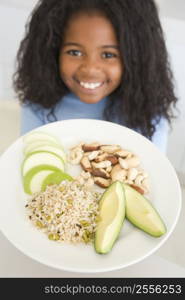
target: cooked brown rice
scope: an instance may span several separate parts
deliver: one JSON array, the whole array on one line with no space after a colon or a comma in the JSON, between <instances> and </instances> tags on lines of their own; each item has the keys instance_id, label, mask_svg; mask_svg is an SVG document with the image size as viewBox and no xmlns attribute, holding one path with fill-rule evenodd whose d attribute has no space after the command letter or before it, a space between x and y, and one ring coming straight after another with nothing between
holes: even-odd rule
<instances>
[{"instance_id":1,"label":"cooked brown rice","mask_svg":"<svg viewBox=\"0 0 185 300\"><path fill-rule=\"evenodd\" d=\"M68 181L64 181L58 185L48 185L45 191L37 194L31 199L28 202L26 206L29 218L35 226L47 234L48 238L52 240L63 241L75 243L82 242L86 243L92 241L96 227L96 224L98 220L98 202L101 196L101 194L97 192L88 190L86 186L80 184L76 181L70 182Z\"/></svg>"}]
</instances>

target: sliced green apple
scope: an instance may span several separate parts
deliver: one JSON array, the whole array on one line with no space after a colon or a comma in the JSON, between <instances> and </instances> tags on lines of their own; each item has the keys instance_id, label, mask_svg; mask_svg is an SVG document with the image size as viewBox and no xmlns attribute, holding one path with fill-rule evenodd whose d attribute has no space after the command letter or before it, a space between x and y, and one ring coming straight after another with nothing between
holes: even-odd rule
<instances>
[{"instance_id":1,"label":"sliced green apple","mask_svg":"<svg viewBox=\"0 0 185 300\"><path fill-rule=\"evenodd\" d=\"M23 151L24 155L28 155L31 152L35 151L36 148L44 146L53 146L62 148L63 147L59 144L55 142L48 140L34 140L34 141L24 145Z\"/></svg>"},{"instance_id":2,"label":"sliced green apple","mask_svg":"<svg viewBox=\"0 0 185 300\"><path fill-rule=\"evenodd\" d=\"M32 195L33 194L37 192L44 191L47 185L52 184L59 184L61 181L66 180L73 180L73 178L67 174L62 172L58 169L54 167L50 166L51 167L47 166L40 165L40 166L35 167L28 172L23 178L24 191L28 194Z\"/></svg>"},{"instance_id":3,"label":"sliced green apple","mask_svg":"<svg viewBox=\"0 0 185 300\"><path fill-rule=\"evenodd\" d=\"M56 168L47 166L40 165L40 166L35 167L33 168L29 171L26 174L23 178L23 184L25 193L32 195L33 193L42 191L41 190L42 184L45 178L50 174L57 170Z\"/></svg>"},{"instance_id":4,"label":"sliced green apple","mask_svg":"<svg viewBox=\"0 0 185 300\"><path fill-rule=\"evenodd\" d=\"M58 139L50 134L46 133L47 132L37 131L32 131L28 133L24 136L23 135L23 140L24 144L28 144L33 142L34 141L42 141L42 140L46 141L50 141L55 143L59 143Z\"/></svg>"},{"instance_id":5,"label":"sliced green apple","mask_svg":"<svg viewBox=\"0 0 185 300\"><path fill-rule=\"evenodd\" d=\"M68 174L63 172L57 171L50 173L49 175L48 173L48 176L43 180L41 190L44 191L46 189L47 185L55 184L59 184L61 182L65 180L71 181L74 179Z\"/></svg>"},{"instance_id":6,"label":"sliced green apple","mask_svg":"<svg viewBox=\"0 0 185 300\"><path fill-rule=\"evenodd\" d=\"M24 190L27 194L31 194L30 185L30 183L33 177L34 176L38 173L42 171L51 172L47 174L47 175L56 171L60 171L60 170L54 167L50 166L46 166L40 165L41 166L34 167L27 172L23 178L23 182ZM42 184L43 180L41 183ZM47 177L46 175L45 177Z\"/></svg>"},{"instance_id":7,"label":"sliced green apple","mask_svg":"<svg viewBox=\"0 0 185 300\"><path fill-rule=\"evenodd\" d=\"M124 190L125 190L126 202L126 218L134 225L149 234L155 237L159 237L164 234L166 233L166 227L158 212L157 211L149 201L148 199L147 199L133 188L125 184L123 184Z\"/></svg>"},{"instance_id":8,"label":"sliced green apple","mask_svg":"<svg viewBox=\"0 0 185 300\"><path fill-rule=\"evenodd\" d=\"M24 160L22 164L22 175L24 176L28 171L37 166L42 165L55 167L62 171L64 171L65 164L61 157L58 156L58 155L51 152L43 151L37 151L30 153Z\"/></svg>"},{"instance_id":9,"label":"sliced green apple","mask_svg":"<svg viewBox=\"0 0 185 300\"><path fill-rule=\"evenodd\" d=\"M63 149L63 148L56 144L50 144L46 143L40 144L34 143L27 146L31 146L33 147L28 147L24 150L26 150L25 153L27 156L30 152L37 151L45 151L54 153L61 157L63 160L65 164L67 161L66 155Z\"/></svg>"}]
</instances>

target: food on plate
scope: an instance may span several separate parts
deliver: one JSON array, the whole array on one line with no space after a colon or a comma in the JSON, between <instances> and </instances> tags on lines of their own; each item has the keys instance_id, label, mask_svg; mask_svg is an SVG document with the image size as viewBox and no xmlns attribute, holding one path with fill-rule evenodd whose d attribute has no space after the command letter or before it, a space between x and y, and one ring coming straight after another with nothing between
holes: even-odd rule
<instances>
[{"instance_id":1,"label":"food on plate","mask_svg":"<svg viewBox=\"0 0 185 300\"><path fill-rule=\"evenodd\" d=\"M24 190L27 194L32 195L26 206L30 220L36 227L45 232L50 240L74 243L84 242L85 243L93 242L96 253L105 254L110 252L119 236L124 220L129 221L138 228L155 237L159 237L167 231L164 223L156 210L149 201L143 195L149 193L148 175L141 166L141 162L138 156L132 152L117 145L112 144L110 145L94 142L89 144L82 142L70 149L68 161L64 149L56 138L46 133L38 131L34 131L29 133L23 137L24 151L25 156L22 165L22 174ZM80 165L82 169L79 175L73 178L70 174L66 173L65 169L68 162L74 165ZM104 191L98 188L98 186L104 189Z\"/></svg>"},{"instance_id":2,"label":"food on plate","mask_svg":"<svg viewBox=\"0 0 185 300\"><path fill-rule=\"evenodd\" d=\"M82 242L87 243L93 241L97 220L98 222L98 204L101 194L95 191L91 191L84 185L80 185L78 181L63 181L58 185L47 186L46 190L33 196L32 198L28 200L26 207L29 218L34 225L45 233L50 240L74 243Z\"/></svg>"},{"instance_id":3,"label":"food on plate","mask_svg":"<svg viewBox=\"0 0 185 300\"><path fill-rule=\"evenodd\" d=\"M110 252L114 245L118 237L124 223L125 218L133 224L154 237L160 236L166 232L165 226L157 212L145 198L131 187L118 181L114 182L107 188L103 194L98 192L86 185L87 181L81 184L77 180L69 181L64 180L59 184L47 185L45 192L36 193L33 197L29 199L26 207L29 218L36 227L41 230L47 235L49 239L56 241L61 241L73 243L77 243L81 242L85 243L94 242L94 247L96 252L102 254L106 254Z\"/></svg>"},{"instance_id":4,"label":"food on plate","mask_svg":"<svg viewBox=\"0 0 185 300\"><path fill-rule=\"evenodd\" d=\"M95 237L94 246L97 253L104 254L110 252L115 242L118 237L122 227L125 217L125 198L124 189L122 183L118 181L116 181L109 186L103 194L100 200L99 205L99 217L100 221L98 222L97 227L95 233Z\"/></svg>"},{"instance_id":5,"label":"food on plate","mask_svg":"<svg viewBox=\"0 0 185 300\"><path fill-rule=\"evenodd\" d=\"M63 148L57 139L53 136L47 133L40 131L33 131L23 136L23 143L24 147L23 152L25 156L21 166L24 190L26 193L31 195L36 192L43 191L47 184L57 184L64 180L72 180L72 177L65 172L66 156L65 152Z\"/></svg>"},{"instance_id":6,"label":"food on plate","mask_svg":"<svg viewBox=\"0 0 185 300\"><path fill-rule=\"evenodd\" d=\"M48 174L48 176L43 180L42 185L41 191L44 191L47 187L49 185L55 184L59 184L63 181L65 180L72 181L73 181L73 177L72 177L68 174L60 171L58 170L52 173Z\"/></svg>"},{"instance_id":7,"label":"food on plate","mask_svg":"<svg viewBox=\"0 0 185 300\"><path fill-rule=\"evenodd\" d=\"M27 156L26 156L22 164L22 172L23 176L34 167L42 165L44 167L48 166L52 166L57 168L62 171L64 171L65 166L63 161L62 158L55 154L51 152L41 151L36 151L31 153Z\"/></svg>"},{"instance_id":8,"label":"food on plate","mask_svg":"<svg viewBox=\"0 0 185 300\"><path fill-rule=\"evenodd\" d=\"M23 137L23 145L24 143L23 152L25 156L26 156L33 152L38 151L45 151L54 153L61 157L66 164L66 155L62 145L61 144L55 137L44 132L40 131L34 131L29 133Z\"/></svg>"},{"instance_id":9,"label":"food on plate","mask_svg":"<svg viewBox=\"0 0 185 300\"><path fill-rule=\"evenodd\" d=\"M36 130L37 131L32 131L23 136L23 143L26 145L30 144L36 141L49 141L55 143L59 143L59 140L58 142L57 138L50 134L42 131Z\"/></svg>"},{"instance_id":10,"label":"food on plate","mask_svg":"<svg viewBox=\"0 0 185 300\"><path fill-rule=\"evenodd\" d=\"M40 141L38 142L34 142L27 145L25 147L23 151L26 156L32 152L37 151L44 151L51 152L61 157L66 164L66 155L63 149L60 145L52 143L48 141Z\"/></svg>"},{"instance_id":11,"label":"food on plate","mask_svg":"<svg viewBox=\"0 0 185 300\"><path fill-rule=\"evenodd\" d=\"M27 172L23 178L23 182L24 190L26 193L31 195L38 192L42 190L42 187L44 179L50 174L51 174L57 170L58 170L57 168L50 166L51 167L47 166L43 167L41 164L41 166L37 166L32 168Z\"/></svg>"},{"instance_id":12,"label":"food on plate","mask_svg":"<svg viewBox=\"0 0 185 300\"><path fill-rule=\"evenodd\" d=\"M124 149L119 145L106 145L96 142L94 142L89 144L82 142L71 148L69 153L68 160L71 164L77 165L79 164L84 171L90 173L95 183L102 188L106 188L110 186L110 184L117 180L125 183L130 185L142 194L147 194L149 190L148 174L142 169L139 157L131 151Z\"/></svg>"},{"instance_id":13,"label":"food on plate","mask_svg":"<svg viewBox=\"0 0 185 300\"><path fill-rule=\"evenodd\" d=\"M27 194L32 195L41 191L44 191L47 185L54 184L58 184L63 180L73 180L73 178L69 175L65 173L60 171L58 168L51 166L46 166L40 165L30 169L23 178L23 180L24 190Z\"/></svg>"},{"instance_id":14,"label":"food on plate","mask_svg":"<svg viewBox=\"0 0 185 300\"><path fill-rule=\"evenodd\" d=\"M166 233L166 227L164 223L159 214L152 204L142 195L134 189L128 185L124 184L123 185L125 191L126 205L126 218L133 224L137 227L149 234L155 237L159 237Z\"/></svg>"}]
</instances>

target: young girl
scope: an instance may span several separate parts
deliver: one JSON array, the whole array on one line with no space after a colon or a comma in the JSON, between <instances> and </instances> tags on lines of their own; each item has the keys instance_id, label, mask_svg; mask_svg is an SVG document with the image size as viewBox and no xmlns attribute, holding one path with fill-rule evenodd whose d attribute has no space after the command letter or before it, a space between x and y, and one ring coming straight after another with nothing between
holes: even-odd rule
<instances>
[{"instance_id":1,"label":"young girl","mask_svg":"<svg viewBox=\"0 0 185 300\"><path fill-rule=\"evenodd\" d=\"M165 150L167 141L168 125L172 117L172 107L178 102L173 91L172 76L169 66L165 44L156 6L153 0L66 0L40 0L33 12L26 31L26 35L20 46L18 54L18 65L14 80L14 86L22 105L22 134L36 127L53 121L78 118L103 119L124 125L137 131L153 141L161 150Z\"/></svg>"}]
</instances>

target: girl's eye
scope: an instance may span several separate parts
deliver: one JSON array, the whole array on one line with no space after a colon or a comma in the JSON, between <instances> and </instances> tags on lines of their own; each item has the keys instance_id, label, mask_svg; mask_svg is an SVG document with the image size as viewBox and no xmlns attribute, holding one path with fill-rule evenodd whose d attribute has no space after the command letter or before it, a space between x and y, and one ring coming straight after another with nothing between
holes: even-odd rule
<instances>
[{"instance_id":1,"label":"girl's eye","mask_svg":"<svg viewBox=\"0 0 185 300\"><path fill-rule=\"evenodd\" d=\"M116 58L118 55L114 53L108 52L104 52L103 54L102 52L102 57L108 59L112 58Z\"/></svg>"},{"instance_id":2,"label":"girl's eye","mask_svg":"<svg viewBox=\"0 0 185 300\"><path fill-rule=\"evenodd\" d=\"M68 54L72 56L82 56L82 52L78 50L68 50L67 53Z\"/></svg>"}]
</instances>

